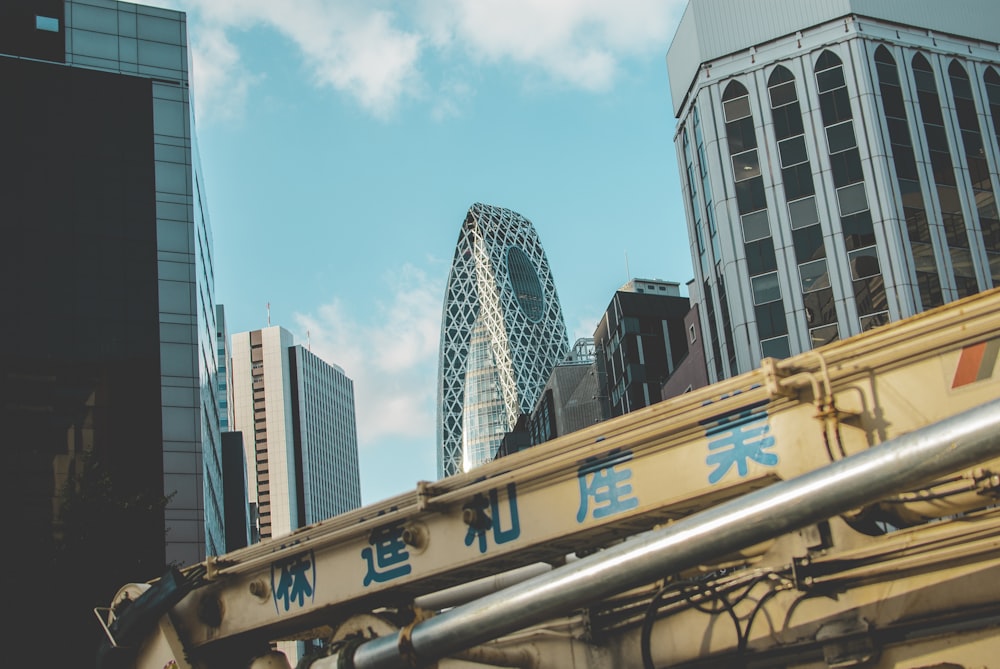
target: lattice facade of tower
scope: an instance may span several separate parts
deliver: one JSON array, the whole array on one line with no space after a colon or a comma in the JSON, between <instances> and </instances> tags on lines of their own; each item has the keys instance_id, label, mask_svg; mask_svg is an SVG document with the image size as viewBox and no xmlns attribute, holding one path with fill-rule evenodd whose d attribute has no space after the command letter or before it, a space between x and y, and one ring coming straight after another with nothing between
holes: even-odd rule
<instances>
[{"instance_id":1,"label":"lattice facade of tower","mask_svg":"<svg viewBox=\"0 0 1000 669\"><path fill-rule=\"evenodd\" d=\"M565 358L570 348L555 284L544 252L531 222L513 210L477 203L470 207L460 232L444 300L439 368L438 409L438 475L443 477L468 470L492 459L505 433L513 428L520 414L530 414L554 366Z\"/></svg>"}]
</instances>

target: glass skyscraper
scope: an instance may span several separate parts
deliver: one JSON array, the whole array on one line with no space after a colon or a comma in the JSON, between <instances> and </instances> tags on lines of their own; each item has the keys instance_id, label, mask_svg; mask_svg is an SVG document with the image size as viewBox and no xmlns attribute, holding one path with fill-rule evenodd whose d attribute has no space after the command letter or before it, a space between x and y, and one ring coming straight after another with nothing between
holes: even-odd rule
<instances>
[{"instance_id":1,"label":"glass skyscraper","mask_svg":"<svg viewBox=\"0 0 1000 669\"><path fill-rule=\"evenodd\" d=\"M890 2L865 0L742 2L738 0L690 0L667 55L667 65L677 127L675 137L695 273L690 292L701 314L710 379L719 380L757 367L762 358L790 356L1000 284L1000 221L996 201L1000 155L1000 5L991 0Z\"/></svg>"},{"instance_id":2,"label":"glass skyscraper","mask_svg":"<svg viewBox=\"0 0 1000 669\"><path fill-rule=\"evenodd\" d=\"M447 285L443 309L438 392L438 475L443 477L469 470L492 459L505 433L512 430L520 414L530 414L555 365L566 358L569 348L565 325L552 274L532 222L508 209L477 203L470 208L461 229Z\"/></svg>"}]
</instances>

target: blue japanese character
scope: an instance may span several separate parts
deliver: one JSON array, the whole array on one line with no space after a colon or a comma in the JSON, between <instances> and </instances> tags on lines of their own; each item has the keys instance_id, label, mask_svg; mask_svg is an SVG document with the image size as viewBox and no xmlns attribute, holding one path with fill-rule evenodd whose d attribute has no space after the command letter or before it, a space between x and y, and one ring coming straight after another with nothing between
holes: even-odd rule
<instances>
[{"instance_id":1,"label":"blue japanese character","mask_svg":"<svg viewBox=\"0 0 1000 669\"><path fill-rule=\"evenodd\" d=\"M411 570L411 565L407 563L409 555L402 537L403 530L402 523L394 523L374 530L369 537L370 546L363 549L360 556L367 561L367 572L362 583L366 587L374 582L385 582L409 574Z\"/></svg>"},{"instance_id":2,"label":"blue japanese character","mask_svg":"<svg viewBox=\"0 0 1000 669\"><path fill-rule=\"evenodd\" d=\"M297 602L298 607L303 606L307 597L312 599L314 595L315 565L311 552L308 556L302 555L272 564L271 571L272 591L276 609L280 600L283 604L284 610L288 612L293 602Z\"/></svg>"},{"instance_id":3,"label":"blue japanese character","mask_svg":"<svg viewBox=\"0 0 1000 669\"><path fill-rule=\"evenodd\" d=\"M507 485L507 504L512 526L504 531L501 526L501 519L499 499L497 489L491 489L488 494L488 498L481 494L477 494L470 503L465 506L466 510L471 511L471 521L464 540L466 546L471 546L474 540L478 540L479 553L485 553L487 549L487 531L492 529L494 541L497 545L513 541L520 536L519 518L516 499L516 485L512 483Z\"/></svg>"},{"instance_id":4,"label":"blue japanese character","mask_svg":"<svg viewBox=\"0 0 1000 669\"><path fill-rule=\"evenodd\" d=\"M632 472L630 468L615 468L633 459L630 451L621 452L616 450L601 458L588 458L578 470L578 478L580 493L580 505L576 518L579 524L584 522L590 513L595 520L635 508L639 505L638 498L631 496L632 486L628 482L631 478ZM591 513L589 505L591 497L595 503Z\"/></svg>"},{"instance_id":5,"label":"blue japanese character","mask_svg":"<svg viewBox=\"0 0 1000 669\"><path fill-rule=\"evenodd\" d=\"M716 466L708 478L709 483L714 484L721 480L735 464L739 477L745 477L749 472L749 459L766 466L775 466L779 460L778 455L764 451L775 445L775 439L770 434L770 427L767 421L767 410L755 411L768 403L764 400L748 406L740 407L702 422L703 425L712 425L706 429L706 437L710 439L708 446L711 452L706 459L706 464Z\"/></svg>"}]
</instances>

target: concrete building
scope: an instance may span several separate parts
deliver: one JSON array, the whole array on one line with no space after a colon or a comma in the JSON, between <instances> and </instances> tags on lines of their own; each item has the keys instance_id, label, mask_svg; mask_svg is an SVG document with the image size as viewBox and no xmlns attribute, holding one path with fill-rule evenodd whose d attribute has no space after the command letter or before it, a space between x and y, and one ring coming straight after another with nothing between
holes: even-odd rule
<instances>
[{"instance_id":1,"label":"concrete building","mask_svg":"<svg viewBox=\"0 0 1000 669\"><path fill-rule=\"evenodd\" d=\"M95 596L107 597L108 580L147 580L159 576L167 564L190 565L222 550L220 439L216 374L212 236L195 139L185 15L180 12L109 0L10 0L0 4L0 170L0 214L4 235L0 275L6 288L0 362L4 435L4 508L13 509L5 533L31 549L4 581L4 592L27 607L15 617L39 630L7 629L25 647L46 647L47 662L57 665L89 657ZM52 629L59 629L60 644L51 644Z\"/></svg>"},{"instance_id":2,"label":"concrete building","mask_svg":"<svg viewBox=\"0 0 1000 669\"><path fill-rule=\"evenodd\" d=\"M691 296L699 307L711 381L758 367L762 358L793 355L1000 284L1000 217L997 212L1000 117L1000 5L990 0L943 3L932 0L832 0L821 3L774 0L753 4L734 0L690 0L667 55L670 88L678 124L675 136L696 278Z\"/></svg>"},{"instance_id":3,"label":"concrete building","mask_svg":"<svg viewBox=\"0 0 1000 669\"><path fill-rule=\"evenodd\" d=\"M531 413L554 366L565 358L569 348L565 325L552 274L535 229L526 218L508 209L476 203L469 209L460 232L447 285L443 308L438 391L438 475L443 477L467 470L492 459L505 434L513 429L520 415Z\"/></svg>"},{"instance_id":4,"label":"concrete building","mask_svg":"<svg viewBox=\"0 0 1000 669\"><path fill-rule=\"evenodd\" d=\"M688 340L687 355L681 358L675 368L661 388L661 398L666 400L705 386L709 385L704 348L702 343L701 322L697 305L693 305L684 318L684 331Z\"/></svg>"},{"instance_id":5,"label":"concrete building","mask_svg":"<svg viewBox=\"0 0 1000 669\"><path fill-rule=\"evenodd\" d=\"M249 473L247 489L255 540L283 536L296 529L360 506L360 479L358 462L353 383L340 368L325 362L294 342L291 333L278 325L264 329L234 334L231 343L232 404L235 430L242 432Z\"/></svg>"},{"instance_id":6,"label":"concrete building","mask_svg":"<svg viewBox=\"0 0 1000 669\"><path fill-rule=\"evenodd\" d=\"M686 355L688 347L684 319L690 309L689 299L680 296L679 284L657 280L633 279L616 291L594 334L595 362L599 392L605 418L620 416L660 401L662 385Z\"/></svg>"}]
</instances>

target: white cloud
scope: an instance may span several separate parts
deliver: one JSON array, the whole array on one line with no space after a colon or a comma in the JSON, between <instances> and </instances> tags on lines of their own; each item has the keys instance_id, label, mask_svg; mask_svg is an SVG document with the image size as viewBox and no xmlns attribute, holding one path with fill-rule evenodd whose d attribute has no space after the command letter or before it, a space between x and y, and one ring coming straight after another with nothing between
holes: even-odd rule
<instances>
[{"instance_id":1,"label":"white cloud","mask_svg":"<svg viewBox=\"0 0 1000 669\"><path fill-rule=\"evenodd\" d=\"M378 441L393 437L422 437L431 451L435 445L436 384L441 308L444 286L431 279L420 269L407 265L387 279L388 301L376 304L360 317L348 312L341 301L336 298L313 314L295 314L295 320L301 333L307 333L312 351L325 360L341 367L354 383L359 446L362 450Z\"/></svg>"},{"instance_id":2,"label":"white cloud","mask_svg":"<svg viewBox=\"0 0 1000 669\"><path fill-rule=\"evenodd\" d=\"M429 41L440 47L458 47L476 59L489 63L509 62L546 75L554 81L591 91L607 90L613 85L621 59L654 52L664 53L685 0L625 0L613 3L602 0L432 0L423 6L423 25Z\"/></svg>"},{"instance_id":3,"label":"white cloud","mask_svg":"<svg viewBox=\"0 0 1000 669\"><path fill-rule=\"evenodd\" d=\"M192 48L195 95L195 109L199 123L203 118L230 121L241 118L245 109L250 88L264 77L250 73L242 64L239 52L229 39L225 31L217 27L207 27L200 31L193 41Z\"/></svg>"},{"instance_id":4,"label":"white cloud","mask_svg":"<svg viewBox=\"0 0 1000 669\"><path fill-rule=\"evenodd\" d=\"M467 71L462 62L469 59L478 64L517 66L526 78L537 78L590 91L606 91L612 87L624 59L664 53L685 0L544 0L428 0L398 4L384 0L189 0L187 8L195 52L195 83L203 106L225 102L224 116L242 102L259 73L248 72L234 46L234 32L263 27L275 30L293 43L318 86L328 86L354 99L361 107L377 117L390 117L404 100L419 98L426 89L466 91L471 82L455 81L455 74ZM440 58L444 81L428 83L420 65L432 57ZM444 118L457 112L456 99L442 103L437 95L428 97L433 115Z\"/></svg>"},{"instance_id":5,"label":"white cloud","mask_svg":"<svg viewBox=\"0 0 1000 669\"><path fill-rule=\"evenodd\" d=\"M604 313L602 312L588 318L584 317L578 318L575 324L568 328L571 346L579 339L593 338L595 331L603 318Z\"/></svg>"},{"instance_id":6,"label":"white cloud","mask_svg":"<svg viewBox=\"0 0 1000 669\"><path fill-rule=\"evenodd\" d=\"M331 87L348 95L377 118L389 116L404 97L415 93L421 83L416 67L420 52L421 37L398 27L399 21L394 11L380 7L389 3L347 1L331 2L323 0L190 0L189 14L190 32L196 52L205 54L204 58L196 58L195 85L207 98L212 96L204 90L213 80L214 71L227 71L238 77L243 71L233 52L210 52L220 41L213 33L223 32L227 37L225 44L232 46L233 33L261 27L275 30L294 44L317 85ZM220 62L211 61L209 55L221 55Z\"/></svg>"}]
</instances>

